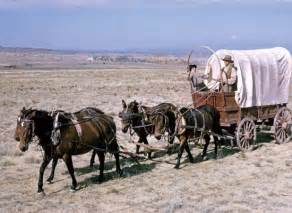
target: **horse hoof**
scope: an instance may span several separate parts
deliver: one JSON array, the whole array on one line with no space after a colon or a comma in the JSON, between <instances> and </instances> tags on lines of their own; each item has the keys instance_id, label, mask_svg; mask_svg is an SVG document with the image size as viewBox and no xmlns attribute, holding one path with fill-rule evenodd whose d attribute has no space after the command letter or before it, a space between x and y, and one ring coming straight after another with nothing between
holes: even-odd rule
<instances>
[{"instance_id":1,"label":"horse hoof","mask_svg":"<svg viewBox=\"0 0 292 213\"><path fill-rule=\"evenodd\" d=\"M69 191L72 192L76 192L76 187L72 186L71 186Z\"/></svg>"},{"instance_id":2,"label":"horse hoof","mask_svg":"<svg viewBox=\"0 0 292 213\"><path fill-rule=\"evenodd\" d=\"M38 189L37 193L41 194L45 193L44 192L43 188L38 188Z\"/></svg>"},{"instance_id":3,"label":"horse hoof","mask_svg":"<svg viewBox=\"0 0 292 213\"><path fill-rule=\"evenodd\" d=\"M191 163L195 163L194 159L192 158L188 161Z\"/></svg>"},{"instance_id":4,"label":"horse hoof","mask_svg":"<svg viewBox=\"0 0 292 213\"><path fill-rule=\"evenodd\" d=\"M205 161L209 159L207 156L202 156L202 160Z\"/></svg>"},{"instance_id":5,"label":"horse hoof","mask_svg":"<svg viewBox=\"0 0 292 213\"><path fill-rule=\"evenodd\" d=\"M37 194L38 197L42 197L46 196L45 192L43 190L39 192L39 190Z\"/></svg>"},{"instance_id":6,"label":"horse hoof","mask_svg":"<svg viewBox=\"0 0 292 213\"><path fill-rule=\"evenodd\" d=\"M102 183L104 179L103 176L99 176L98 178L98 182L101 183Z\"/></svg>"},{"instance_id":7,"label":"horse hoof","mask_svg":"<svg viewBox=\"0 0 292 213\"><path fill-rule=\"evenodd\" d=\"M119 170L121 171L117 171L117 172L120 178L121 177L123 176L123 170Z\"/></svg>"},{"instance_id":8,"label":"horse hoof","mask_svg":"<svg viewBox=\"0 0 292 213\"><path fill-rule=\"evenodd\" d=\"M179 169L179 165L177 165L173 168L178 169Z\"/></svg>"},{"instance_id":9,"label":"horse hoof","mask_svg":"<svg viewBox=\"0 0 292 213\"><path fill-rule=\"evenodd\" d=\"M52 184L53 182L53 178L48 178L47 181L48 184Z\"/></svg>"}]
</instances>

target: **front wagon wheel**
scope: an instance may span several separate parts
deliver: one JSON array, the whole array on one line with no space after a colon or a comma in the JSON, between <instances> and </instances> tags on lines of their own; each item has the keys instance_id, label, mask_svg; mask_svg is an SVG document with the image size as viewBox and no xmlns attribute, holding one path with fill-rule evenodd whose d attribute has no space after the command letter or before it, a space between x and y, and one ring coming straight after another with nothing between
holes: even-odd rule
<instances>
[{"instance_id":1,"label":"front wagon wheel","mask_svg":"<svg viewBox=\"0 0 292 213\"><path fill-rule=\"evenodd\" d=\"M243 151L249 149L250 146L253 145L256 139L256 126L253 120L249 118L245 118L241 120L237 128L236 137L236 141L239 148Z\"/></svg>"}]
</instances>

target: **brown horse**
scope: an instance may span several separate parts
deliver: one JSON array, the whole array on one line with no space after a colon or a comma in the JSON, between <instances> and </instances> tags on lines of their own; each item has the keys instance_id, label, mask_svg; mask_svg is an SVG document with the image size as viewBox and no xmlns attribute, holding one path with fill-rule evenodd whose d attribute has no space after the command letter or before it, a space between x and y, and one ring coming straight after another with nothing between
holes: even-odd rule
<instances>
[{"instance_id":1,"label":"brown horse","mask_svg":"<svg viewBox=\"0 0 292 213\"><path fill-rule=\"evenodd\" d=\"M122 127L122 133L127 133L128 129L133 129L136 134L139 136L138 143L148 144L147 136L153 134L157 140L160 140L162 136L167 131L169 136L168 140L168 144L172 144L175 136L175 114L176 108L173 104L167 103L162 103L158 105L153 107L141 106L135 101L130 102L127 106L126 102L122 99L122 104L123 110L118 114L121 119ZM136 152L138 155L140 146L138 144L136 147ZM147 157L151 158L151 153L149 152Z\"/></svg>"},{"instance_id":2,"label":"brown horse","mask_svg":"<svg viewBox=\"0 0 292 213\"><path fill-rule=\"evenodd\" d=\"M103 181L103 175L105 154L107 151L114 154L116 161L116 168L118 173L121 174L121 171L119 161L119 148L116 139L116 127L112 117L105 114L100 113L100 110L93 108L87 108L89 116L84 116L84 112L80 111L75 113L66 113L61 111L55 112L52 117L47 111L33 110L29 110L24 113L19 130L19 134L20 142L19 147L22 152L27 150L34 135L38 137L40 145L44 151L44 157L40 168L38 184L38 192L43 192L43 176L45 169L51 160L57 158L61 158L64 160L72 179L72 184L71 189L75 190L77 186L77 182L74 173L74 169L72 159L72 155L77 155L86 153L92 150L96 150L100 163L100 172L99 181Z\"/></svg>"},{"instance_id":3,"label":"brown horse","mask_svg":"<svg viewBox=\"0 0 292 213\"><path fill-rule=\"evenodd\" d=\"M25 107L21 110L20 114L17 119L17 123L14 135L14 139L19 142L20 140L20 133L21 123L24 118L28 112L29 113L32 109L31 108L29 109L25 109ZM58 162L58 158L57 157L52 159L52 167L51 172L48 179L46 180L50 183L53 181L56 167ZM87 107L78 112L84 115L91 116L89 115L88 115L89 109L96 111L96 113L104 114L105 113L100 110L95 108ZM93 167L96 154L97 154L95 150L93 150L92 155L90 161L90 167ZM62 112L61 110L60 112Z\"/></svg>"},{"instance_id":4,"label":"brown horse","mask_svg":"<svg viewBox=\"0 0 292 213\"><path fill-rule=\"evenodd\" d=\"M187 153L190 162L194 162L188 143L189 140L195 137L203 137L205 141L202 157L204 159L206 155L207 150L210 140L210 134L213 134L215 145L215 156L217 157L218 142L219 142L217 135L222 135L222 131L220 125L220 115L218 111L213 107L208 105L204 105L196 109L181 108L177 114L176 127L176 134L180 142L180 144L177 161L175 168L178 169L180 165L180 160L185 149Z\"/></svg>"}]
</instances>

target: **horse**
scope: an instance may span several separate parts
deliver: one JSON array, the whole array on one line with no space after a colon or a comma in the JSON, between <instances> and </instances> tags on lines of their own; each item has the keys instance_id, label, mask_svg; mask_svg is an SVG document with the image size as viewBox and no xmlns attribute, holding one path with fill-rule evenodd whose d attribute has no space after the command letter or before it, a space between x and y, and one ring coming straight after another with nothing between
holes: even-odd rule
<instances>
[{"instance_id":1,"label":"horse","mask_svg":"<svg viewBox=\"0 0 292 213\"><path fill-rule=\"evenodd\" d=\"M180 161L184 150L186 150L190 162L193 163L194 161L188 143L189 140L195 137L200 137L204 138L205 142L203 151L202 158L205 159L207 150L210 140L210 135L212 134L214 138L215 148L215 156L217 159L217 153L219 141L217 136L222 134L222 130L220 126L220 115L218 111L213 107L209 105L203 105L195 109L181 108L178 112L176 116L176 135L180 143L177 161L175 167L177 170L180 165Z\"/></svg>"},{"instance_id":2,"label":"horse","mask_svg":"<svg viewBox=\"0 0 292 213\"><path fill-rule=\"evenodd\" d=\"M87 153L91 150L95 150L99 158L100 164L100 174L98 178L100 182L103 180L103 172L104 168L105 152L109 152L114 154L116 161L116 170L118 174L122 174L119 161L119 147L116 138L116 127L113 118L103 113L99 110L94 108L88 108L75 113L66 113L62 111L55 111L52 116L49 112L33 109L28 110L24 112L18 132L20 141L19 145L19 149L23 152L27 151L34 136L37 136L39 140L39 144L44 151L43 160L39 171L38 192L43 192L43 175L46 168L52 159L63 159L71 176L72 182L71 190L76 190L77 182L74 173L74 169L72 159L72 155L78 155ZM90 114L91 117L84 117L84 111L88 112L86 115Z\"/></svg>"},{"instance_id":3,"label":"horse","mask_svg":"<svg viewBox=\"0 0 292 213\"><path fill-rule=\"evenodd\" d=\"M33 109L27 109L26 110L24 106L23 108L20 112L20 114L17 118L17 122L14 135L14 139L19 142L20 140L20 133L21 123L27 113L31 110ZM48 179L47 178L47 182L52 183L53 179L54 179L55 169L57 165L58 161L58 158L53 158L52 161L52 167L51 172ZM82 109L78 112L84 114L88 114L88 111L89 109L97 111L95 112L98 113L103 114L105 113L100 110L95 108L88 107L83 109ZM97 153L95 152L97 151L93 150L92 155L90 161L90 165L88 166L93 167L94 165L95 157Z\"/></svg>"},{"instance_id":4,"label":"horse","mask_svg":"<svg viewBox=\"0 0 292 213\"><path fill-rule=\"evenodd\" d=\"M158 105L153 107L149 107L140 105L135 101L133 101L128 104L122 99L122 106L123 110L119 114L120 119L121 117L122 131L123 133L127 133L129 128L132 135L131 128L139 136L138 143L143 143L147 145L148 143L147 136L153 134L157 140L160 140L162 136L166 132L168 132L168 143L173 145L175 130L175 112L177 109L173 104L169 103L162 103ZM136 154L139 154L139 150L140 146L136 144ZM151 152L148 152L148 158L151 158Z\"/></svg>"}]
</instances>

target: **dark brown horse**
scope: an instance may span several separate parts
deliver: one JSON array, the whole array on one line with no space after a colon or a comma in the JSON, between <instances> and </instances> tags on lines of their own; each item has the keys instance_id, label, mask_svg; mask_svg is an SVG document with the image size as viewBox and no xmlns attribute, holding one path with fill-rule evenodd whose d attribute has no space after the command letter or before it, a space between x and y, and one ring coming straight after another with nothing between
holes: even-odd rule
<instances>
[{"instance_id":1,"label":"dark brown horse","mask_svg":"<svg viewBox=\"0 0 292 213\"><path fill-rule=\"evenodd\" d=\"M20 141L20 135L21 123L24 118L32 109L27 109L23 108L20 113L20 114L17 119L17 123L14 135L14 139L17 141ZM53 181L56 167L58 162L58 158L56 156L52 161L52 167L51 172L48 179L46 180L50 183ZM93 110L97 113L103 114L105 113L100 110L95 108L87 107L78 112L85 116L90 116L88 113L91 111L89 110ZM93 167L96 154L97 154L95 150L93 150L92 155L90 161L90 167ZM62 112L64 111L59 111Z\"/></svg>"},{"instance_id":2,"label":"dark brown horse","mask_svg":"<svg viewBox=\"0 0 292 213\"><path fill-rule=\"evenodd\" d=\"M86 153L91 150L95 150L99 158L100 164L100 172L99 181L103 181L103 175L105 154L107 151L114 154L116 161L116 168L118 173L121 174L121 171L119 161L119 148L116 139L116 127L112 117L99 112L100 110L93 108L87 108L88 112L84 117L84 111L80 111L75 113L65 113L61 111L56 111L52 117L47 111L33 110L29 110L25 112L18 131L20 141L19 148L23 152L27 150L34 135L38 137L40 145L44 151L44 157L40 168L38 186L38 192L43 192L43 175L46 167L52 159L62 158L64 160L72 179L72 185L71 189L75 190L77 186L77 182L74 173L74 169L72 159L72 155L77 155Z\"/></svg>"},{"instance_id":3,"label":"dark brown horse","mask_svg":"<svg viewBox=\"0 0 292 213\"><path fill-rule=\"evenodd\" d=\"M168 132L169 138L168 143L171 144L173 143L175 131L175 114L176 108L173 104L167 103L162 103L156 106L152 107L141 106L135 101L130 102L127 106L126 102L122 99L122 104L123 110L119 114L120 119L121 117L122 129L123 133L127 133L128 129L133 129L136 134L139 136L138 143L148 144L147 136L153 134L157 140L160 140L162 136L166 132ZM136 152L138 155L140 146L138 144L136 147ZM149 152L147 157L151 158L151 153Z\"/></svg>"},{"instance_id":4,"label":"dark brown horse","mask_svg":"<svg viewBox=\"0 0 292 213\"><path fill-rule=\"evenodd\" d=\"M179 168L182 155L184 150L187 152L190 162L194 162L188 143L189 140L195 137L203 137L205 141L202 157L204 159L206 155L207 150L210 140L210 135L213 134L215 145L215 156L217 157L218 142L219 142L217 135L222 135L222 131L220 125L220 115L218 111L213 107L208 105L204 105L196 109L181 108L177 114L176 127L176 134L180 142L180 146L178 154L177 162L175 168Z\"/></svg>"}]
</instances>

